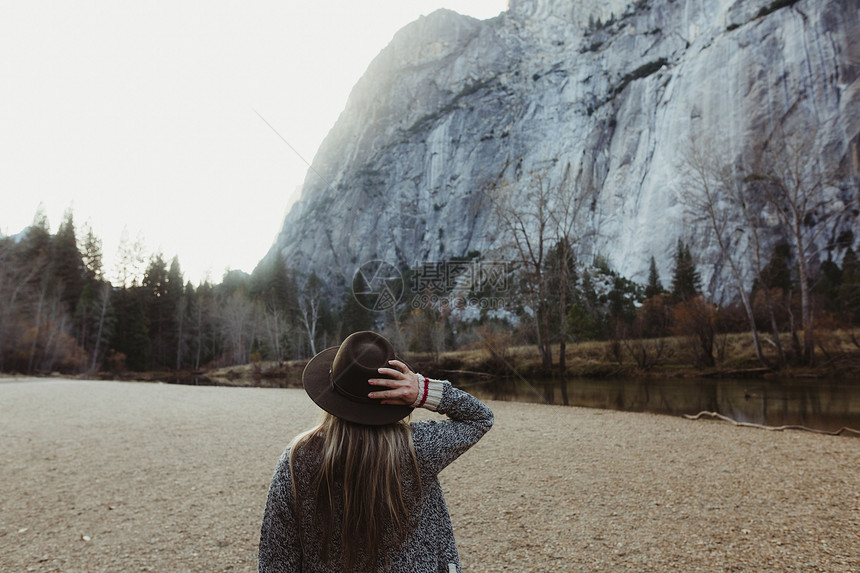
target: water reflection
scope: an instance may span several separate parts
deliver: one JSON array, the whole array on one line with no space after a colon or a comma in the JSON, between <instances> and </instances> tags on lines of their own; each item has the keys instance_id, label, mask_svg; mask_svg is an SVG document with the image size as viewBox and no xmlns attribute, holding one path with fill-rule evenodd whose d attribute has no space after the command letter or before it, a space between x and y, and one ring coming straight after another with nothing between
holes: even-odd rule
<instances>
[{"instance_id":1,"label":"water reflection","mask_svg":"<svg viewBox=\"0 0 860 573\"><path fill-rule=\"evenodd\" d=\"M834 431L844 426L860 429L860 382L840 380L785 380L779 381L755 379L670 379L664 380L630 379L570 379L567 384L568 403L574 406L676 415L696 414L702 411L714 411L738 421L775 426L788 425L803 425L811 428ZM492 380L478 383L463 382L463 387L483 398L559 404L563 403L561 385L557 382L509 380Z\"/></svg>"}]
</instances>

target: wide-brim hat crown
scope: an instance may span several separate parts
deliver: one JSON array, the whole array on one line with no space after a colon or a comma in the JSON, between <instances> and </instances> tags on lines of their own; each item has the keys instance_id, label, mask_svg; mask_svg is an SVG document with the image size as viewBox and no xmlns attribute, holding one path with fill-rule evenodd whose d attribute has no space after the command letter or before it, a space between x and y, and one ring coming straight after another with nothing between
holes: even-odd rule
<instances>
[{"instance_id":1,"label":"wide-brim hat crown","mask_svg":"<svg viewBox=\"0 0 860 573\"><path fill-rule=\"evenodd\" d=\"M327 412L347 421L368 425L381 425L393 423L406 417L413 409L408 406L383 405L380 400L367 397L370 392L385 389L368 383L369 378L387 378L378 372L379 367L392 367L388 362L396 357L393 346L385 337L370 331L360 331L350 335L338 346L325 349L310 360L303 371L302 380L306 392L317 405Z\"/></svg>"}]
</instances>

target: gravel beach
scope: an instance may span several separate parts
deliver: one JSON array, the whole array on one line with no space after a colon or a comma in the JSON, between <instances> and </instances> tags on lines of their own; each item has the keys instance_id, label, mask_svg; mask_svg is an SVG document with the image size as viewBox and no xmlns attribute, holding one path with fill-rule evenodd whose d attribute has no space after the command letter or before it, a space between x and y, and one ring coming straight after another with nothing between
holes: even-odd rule
<instances>
[{"instance_id":1,"label":"gravel beach","mask_svg":"<svg viewBox=\"0 0 860 573\"><path fill-rule=\"evenodd\" d=\"M860 438L816 435L797 431L771 432L712 421L566 407L489 401L497 422L484 439L441 474L465 572L660 571L860 571ZM315 423L320 412L300 390L183 386L162 384L51 379L1 379L0 396L0 571L122 572L131 571L255 571L259 527L269 482L278 458L293 435Z\"/></svg>"}]
</instances>

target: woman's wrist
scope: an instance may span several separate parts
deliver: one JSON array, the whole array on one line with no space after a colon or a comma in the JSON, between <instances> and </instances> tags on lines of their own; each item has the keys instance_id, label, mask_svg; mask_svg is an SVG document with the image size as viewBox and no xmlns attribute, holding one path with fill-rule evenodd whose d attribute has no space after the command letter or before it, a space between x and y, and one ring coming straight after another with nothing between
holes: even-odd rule
<instances>
[{"instance_id":1,"label":"woman's wrist","mask_svg":"<svg viewBox=\"0 0 860 573\"><path fill-rule=\"evenodd\" d=\"M424 408L432 411L436 411L441 401L445 386L445 382L437 380L430 379L418 373L417 375L419 379L418 390L418 394L412 405L413 408Z\"/></svg>"},{"instance_id":2,"label":"woman's wrist","mask_svg":"<svg viewBox=\"0 0 860 573\"><path fill-rule=\"evenodd\" d=\"M429 384L430 382L428 378L418 373L414 373L418 379L417 397L412 404L412 408L421 408L425 403L427 399L429 391Z\"/></svg>"}]
</instances>

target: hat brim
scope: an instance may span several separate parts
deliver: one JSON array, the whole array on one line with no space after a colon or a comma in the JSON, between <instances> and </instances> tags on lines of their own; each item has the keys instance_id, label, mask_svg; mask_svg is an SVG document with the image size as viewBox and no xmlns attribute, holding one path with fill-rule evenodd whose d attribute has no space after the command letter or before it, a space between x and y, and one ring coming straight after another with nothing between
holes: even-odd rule
<instances>
[{"instance_id":1,"label":"hat brim","mask_svg":"<svg viewBox=\"0 0 860 573\"><path fill-rule=\"evenodd\" d=\"M334 390L330 383L330 370L339 347L331 347L320 352L309 361L302 374L302 380L305 391L309 396L320 408L333 415L350 422L367 425L383 425L395 423L409 415L414 409L409 406L398 406L379 403L366 403L353 401Z\"/></svg>"}]
</instances>

